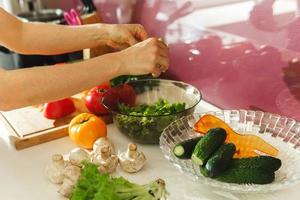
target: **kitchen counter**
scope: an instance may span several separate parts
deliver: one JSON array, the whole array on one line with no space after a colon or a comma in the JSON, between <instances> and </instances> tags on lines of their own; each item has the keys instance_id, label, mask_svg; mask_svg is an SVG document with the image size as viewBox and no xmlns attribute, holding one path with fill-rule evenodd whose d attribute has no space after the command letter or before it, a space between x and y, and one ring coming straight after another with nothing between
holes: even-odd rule
<instances>
[{"instance_id":1,"label":"kitchen counter","mask_svg":"<svg viewBox=\"0 0 300 200\"><path fill-rule=\"evenodd\" d=\"M0 168L0 199L7 200L15 200L19 199L26 200L64 200L57 192L59 186L53 184L48 181L44 173L45 166L50 162L51 155L57 153L66 154L75 146L68 137L57 140L40 145L20 151L15 151L9 144L6 136L6 132L4 128L0 126L0 157L1 161ZM158 146L150 145L140 145L140 147L145 154L148 160L147 164L141 172L132 175L123 173L119 171L114 175L120 175L124 176L130 180L141 184L146 183L157 178L161 178L165 180L167 184L167 188L170 194L169 199L174 200L222 200L226 199L239 200L255 200L259 199L270 200L285 199L294 200L299 199L300 192L298 188L300 188L300 184L290 188L290 189L269 194L252 195L248 194L233 194L219 191L213 188L209 188L194 182L191 178L183 175L171 164L164 158ZM129 140L117 130L113 124L108 126L108 131L109 137L115 144L117 151L125 149ZM210 110L219 110L217 108L203 101L202 101L196 111L204 112Z\"/></svg>"}]
</instances>

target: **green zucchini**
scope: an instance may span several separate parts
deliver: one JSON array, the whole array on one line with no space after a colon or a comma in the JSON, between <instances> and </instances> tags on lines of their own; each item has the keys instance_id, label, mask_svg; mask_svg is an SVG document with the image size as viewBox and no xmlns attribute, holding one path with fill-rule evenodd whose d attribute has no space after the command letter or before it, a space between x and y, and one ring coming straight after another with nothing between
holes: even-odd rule
<instances>
[{"instance_id":1,"label":"green zucchini","mask_svg":"<svg viewBox=\"0 0 300 200\"><path fill-rule=\"evenodd\" d=\"M196 164L201 165L199 166L205 165L210 156L223 144L225 140L227 135L225 130L221 128L212 128L214 129L210 129L205 135L197 144L192 154L192 161Z\"/></svg>"},{"instance_id":2,"label":"green zucchini","mask_svg":"<svg viewBox=\"0 0 300 200\"><path fill-rule=\"evenodd\" d=\"M200 140L203 137L198 137L183 141L179 143L173 148L173 152L176 157L182 159L190 159L194 149L196 145Z\"/></svg>"},{"instance_id":3,"label":"green zucchini","mask_svg":"<svg viewBox=\"0 0 300 200\"><path fill-rule=\"evenodd\" d=\"M259 156L255 157L245 158L238 159L234 159L233 162L233 166L239 168L257 168L273 172L278 170L281 166L281 161L280 159L269 156Z\"/></svg>"},{"instance_id":4,"label":"green zucchini","mask_svg":"<svg viewBox=\"0 0 300 200\"><path fill-rule=\"evenodd\" d=\"M205 166L206 169L208 173L208 176L212 178L218 177L221 174L227 169L231 166L234 153L235 153L236 149L235 145L232 143L227 143L229 144L224 144L210 157Z\"/></svg>"},{"instance_id":5,"label":"green zucchini","mask_svg":"<svg viewBox=\"0 0 300 200\"><path fill-rule=\"evenodd\" d=\"M218 177L215 179L222 182L232 183L243 184L267 184L273 182L275 178L275 176L274 172L268 171L262 169L256 168L243 168L231 167Z\"/></svg>"}]
</instances>

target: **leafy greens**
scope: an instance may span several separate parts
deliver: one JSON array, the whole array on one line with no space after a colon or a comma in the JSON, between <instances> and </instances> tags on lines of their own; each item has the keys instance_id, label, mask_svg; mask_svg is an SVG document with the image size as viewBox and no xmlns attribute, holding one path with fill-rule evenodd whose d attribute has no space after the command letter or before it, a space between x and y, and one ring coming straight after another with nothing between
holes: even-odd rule
<instances>
[{"instance_id":1,"label":"leafy greens","mask_svg":"<svg viewBox=\"0 0 300 200\"><path fill-rule=\"evenodd\" d=\"M80 178L77 183L75 187L71 196L70 200L153 200L166 199L166 195L165 184L163 180L159 179L150 183L146 185L140 185L130 182L122 177L117 178L113 178L107 174L100 173L97 168L97 165L91 164L93 163L84 162L84 167L81 174Z\"/></svg>"}]
</instances>

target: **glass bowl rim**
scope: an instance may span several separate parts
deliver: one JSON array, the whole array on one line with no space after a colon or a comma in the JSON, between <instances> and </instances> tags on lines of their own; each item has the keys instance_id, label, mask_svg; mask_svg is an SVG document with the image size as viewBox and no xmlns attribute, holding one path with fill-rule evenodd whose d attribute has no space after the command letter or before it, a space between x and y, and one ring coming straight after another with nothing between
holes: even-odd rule
<instances>
[{"instance_id":1,"label":"glass bowl rim","mask_svg":"<svg viewBox=\"0 0 300 200\"><path fill-rule=\"evenodd\" d=\"M191 110L195 108L200 102L202 99L202 94L199 89L198 89L194 86L190 84L186 83L182 81L171 80L165 79L156 79L152 78L154 79L148 79L136 80L128 82L128 84L135 83L143 82L156 81L167 83L169 82L181 84L186 85L193 88L195 90L196 90L199 95L199 99L191 106L182 111L170 114L152 115L139 115L125 114L112 109L107 105L103 102L104 98L103 96L101 100L103 106L111 113L113 114L125 116L130 117L136 117L140 118L145 117L152 117L152 118L169 116L174 115L180 114Z\"/></svg>"}]
</instances>

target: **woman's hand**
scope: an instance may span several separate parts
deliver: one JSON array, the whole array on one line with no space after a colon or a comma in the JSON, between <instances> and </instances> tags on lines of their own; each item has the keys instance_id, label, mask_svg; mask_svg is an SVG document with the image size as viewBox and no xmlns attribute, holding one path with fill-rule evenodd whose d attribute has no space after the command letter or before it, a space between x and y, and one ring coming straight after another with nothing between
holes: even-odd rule
<instances>
[{"instance_id":1,"label":"woman's hand","mask_svg":"<svg viewBox=\"0 0 300 200\"><path fill-rule=\"evenodd\" d=\"M135 44L148 38L148 35L143 26L139 24L103 24L103 28L102 26L103 31L105 31L105 38L106 44L114 48L119 49L124 49Z\"/></svg>"},{"instance_id":2,"label":"woman's hand","mask_svg":"<svg viewBox=\"0 0 300 200\"><path fill-rule=\"evenodd\" d=\"M166 71L169 66L169 50L166 44L156 38L150 38L142 42L136 44L124 50L117 53L119 59L122 64L122 69L121 67L122 74L131 75L142 75L152 73L153 76L158 77L161 73Z\"/></svg>"}]
</instances>

